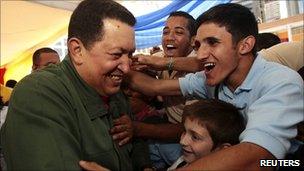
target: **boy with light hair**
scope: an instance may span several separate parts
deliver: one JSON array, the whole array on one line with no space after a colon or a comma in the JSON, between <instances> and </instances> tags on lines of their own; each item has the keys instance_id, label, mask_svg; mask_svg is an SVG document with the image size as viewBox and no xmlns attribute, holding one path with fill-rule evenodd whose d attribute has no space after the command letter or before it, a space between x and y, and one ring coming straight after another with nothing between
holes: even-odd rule
<instances>
[{"instance_id":1,"label":"boy with light hair","mask_svg":"<svg viewBox=\"0 0 304 171\"><path fill-rule=\"evenodd\" d=\"M236 107L231 104L227 103L223 101L212 99L214 100L201 100L189 105L184 108L183 117L184 131L181 137L180 141L183 151L183 155L167 170L173 170L177 168L182 167L212 152L220 150L231 146L239 143L239 136L245 128L245 123L244 119Z\"/></svg>"}]
</instances>

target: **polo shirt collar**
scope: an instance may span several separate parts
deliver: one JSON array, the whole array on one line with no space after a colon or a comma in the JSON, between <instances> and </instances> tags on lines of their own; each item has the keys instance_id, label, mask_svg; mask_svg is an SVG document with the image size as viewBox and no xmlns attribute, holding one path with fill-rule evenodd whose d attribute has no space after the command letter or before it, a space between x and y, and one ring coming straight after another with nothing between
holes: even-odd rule
<instances>
[{"instance_id":1,"label":"polo shirt collar","mask_svg":"<svg viewBox=\"0 0 304 171\"><path fill-rule=\"evenodd\" d=\"M245 91L251 91L253 87L254 87L256 83L258 78L260 77L263 72L263 68L265 67L265 61L259 54L254 61L245 79L241 85L233 92L231 92L229 88L226 85L221 85L220 88L221 90L221 86L222 86L223 92L225 95L231 99L233 99L234 95L234 94L238 94Z\"/></svg>"},{"instance_id":2,"label":"polo shirt collar","mask_svg":"<svg viewBox=\"0 0 304 171\"><path fill-rule=\"evenodd\" d=\"M259 54L254 61L254 62L251 67L250 70L245 79L238 89L246 91L250 91L255 85L257 81L257 79L259 79L263 72L263 70L265 67L265 61Z\"/></svg>"}]
</instances>

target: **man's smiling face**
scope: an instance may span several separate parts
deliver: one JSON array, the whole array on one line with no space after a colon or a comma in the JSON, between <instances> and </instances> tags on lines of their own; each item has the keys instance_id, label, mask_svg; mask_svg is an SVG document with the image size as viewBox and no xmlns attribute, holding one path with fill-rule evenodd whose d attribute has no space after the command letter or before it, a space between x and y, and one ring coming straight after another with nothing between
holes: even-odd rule
<instances>
[{"instance_id":1,"label":"man's smiling face","mask_svg":"<svg viewBox=\"0 0 304 171\"><path fill-rule=\"evenodd\" d=\"M180 16L172 16L167 19L166 24L166 25L163 30L162 41L162 45L166 57L176 57L187 56L192 50L190 33L187 26L188 24L188 19L184 17Z\"/></svg>"},{"instance_id":2,"label":"man's smiling face","mask_svg":"<svg viewBox=\"0 0 304 171\"><path fill-rule=\"evenodd\" d=\"M229 79L235 72L239 64L239 57L237 54L237 49L236 45L232 42L232 35L227 31L225 27L220 27L219 25L212 23L204 23L206 24L201 24L198 30L195 42L195 48L197 51L197 57L201 62L204 69L207 80L207 84L210 86L214 86L224 81Z\"/></svg>"},{"instance_id":3,"label":"man's smiling face","mask_svg":"<svg viewBox=\"0 0 304 171\"><path fill-rule=\"evenodd\" d=\"M99 41L94 42L91 48L88 49L82 46L81 61L81 65L76 66L76 68L82 78L101 95L108 96L114 94L118 92L122 81L124 76L129 72L130 68L130 58L135 49L134 31L132 27L124 23L117 20L111 19L104 19L104 33L103 38Z\"/></svg>"}]
</instances>

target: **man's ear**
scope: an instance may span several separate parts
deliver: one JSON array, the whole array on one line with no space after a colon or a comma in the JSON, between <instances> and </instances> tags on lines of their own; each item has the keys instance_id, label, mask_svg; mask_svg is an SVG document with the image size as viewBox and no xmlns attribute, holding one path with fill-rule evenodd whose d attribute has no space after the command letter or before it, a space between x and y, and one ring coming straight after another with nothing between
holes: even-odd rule
<instances>
[{"instance_id":1,"label":"man's ear","mask_svg":"<svg viewBox=\"0 0 304 171\"><path fill-rule=\"evenodd\" d=\"M72 38L68 40L68 48L71 59L76 65L81 65L83 62L83 53L84 47L81 41L77 38Z\"/></svg>"},{"instance_id":2,"label":"man's ear","mask_svg":"<svg viewBox=\"0 0 304 171\"><path fill-rule=\"evenodd\" d=\"M32 67L32 71L36 70L38 67L37 65L33 64Z\"/></svg>"},{"instance_id":3,"label":"man's ear","mask_svg":"<svg viewBox=\"0 0 304 171\"><path fill-rule=\"evenodd\" d=\"M195 35L191 37L190 40L191 46L194 47L195 45L195 38L196 36Z\"/></svg>"},{"instance_id":4,"label":"man's ear","mask_svg":"<svg viewBox=\"0 0 304 171\"><path fill-rule=\"evenodd\" d=\"M240 42L239 47L238 49L240 54L243 55L248 53L251 52L256 42L256 40L254 36L250 35L251 36L248 36L242 40Z\"/></svg>"},{"instance_id":5,"label":"man's ear","mask_svg":"<svg viewBox=\"0 0 304 171\"><path fill-rule=\"evenodd\" d=\"M219 145L213 150L216 151L227 148L233 146L229 143L224 143Z\"/></svg>"}]
</instances>

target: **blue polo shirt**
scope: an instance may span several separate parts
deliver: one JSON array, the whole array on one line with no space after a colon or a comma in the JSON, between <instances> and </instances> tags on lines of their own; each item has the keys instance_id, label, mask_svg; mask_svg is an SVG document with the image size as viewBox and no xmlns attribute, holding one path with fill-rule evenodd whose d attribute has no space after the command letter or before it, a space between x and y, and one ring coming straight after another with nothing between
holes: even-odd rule
<instances>
[{"instance_id":1,"label":"blue polo shirt","mask_svg":"<svg viewBox=\"0 0 304 171\"><path fill-rule=\"evenodd\" d=\"M302 78L294 71L282 65L272 62L268 62L260 56L257 56L246 78L240 86L233 92L224 84L219 84L218 99L231 103L237 107L243 115L247 123L246 128L240 136L240 141L254 143L266 149L273 154L276 158L281 159L285 156L291 146L290 139L294 138L297 133L296 124L304 120L303 110L304 111L303 91L304 87ZM183 78L179 79L180 88L184 96L190 98L214 98L214 87L207 86L205 80L207 80L203 71L192 74L188 74Z\"/></svg>"}]
</instances>

